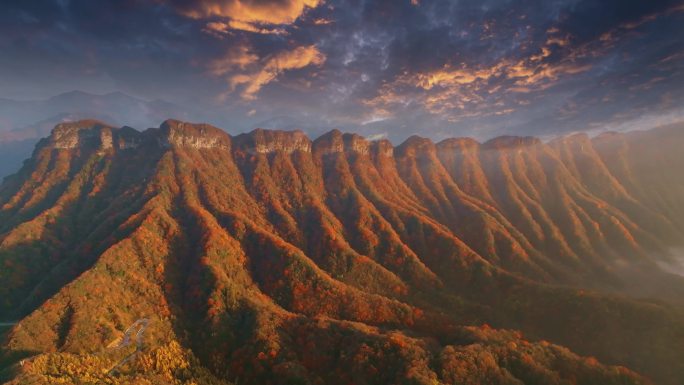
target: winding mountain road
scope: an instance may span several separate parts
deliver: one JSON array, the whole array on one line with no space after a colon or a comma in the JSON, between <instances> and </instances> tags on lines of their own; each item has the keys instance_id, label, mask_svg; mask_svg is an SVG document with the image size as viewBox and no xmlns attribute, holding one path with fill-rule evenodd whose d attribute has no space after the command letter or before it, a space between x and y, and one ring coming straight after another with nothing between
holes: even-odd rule
<instances>
[{"instance_id":1,"label":"winding mountain road","mask_svg":"<svg viewBox=\"0 0 684 385\"><path fill-rule=\"evenodd\" d=\"M135 341L136 347L135 351L130 354L116 364L113 368L109 370L107 374L111 375L116 372L118 368L119 368L132 359L141 351L144 345L143 341L144 333L149 324L149 318L142 318L137 320L125 330L123 338L119 344L113 347L113 349L118 349L126 347L130 345L132 341L131 337L135 331Z\"/></svg>"}]
</instances>

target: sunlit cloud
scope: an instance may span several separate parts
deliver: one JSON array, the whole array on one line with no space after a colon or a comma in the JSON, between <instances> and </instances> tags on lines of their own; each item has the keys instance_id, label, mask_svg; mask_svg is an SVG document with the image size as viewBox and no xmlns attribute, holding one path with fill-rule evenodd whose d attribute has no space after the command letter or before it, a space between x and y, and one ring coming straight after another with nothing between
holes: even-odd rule
<instances>
[{"instance_id":1,"label":"sunlit cloud","mask_svg":"<svg viewBox=\"0 0 684 385\"><path fill-rule=\"evenodd\" d=\"M212 35L218 38L223 38L224 35L230 32L228 23L218 22L210 22L205 25L202 31L205 33Z\"/></svg>"},{"instance_id":2,"label":"sunlit cloud","mask_svg":"<svg viewBox=\"0 0 684 385\"><path fill-rule=\"evenodd\" d=\"M326 25L333 24L334 22L334 20L323 18L317 18L312 21L312 23L315 25Z\"/></svg>"},{"instance_id":3,"label":"sunlit cloud","mask_svg":"<svg viewBox=\"0 0 684 385\"><path fill-rule=\"evenodd\" d=\"M547 2L513 2L496 0L477 5L446 0L422 1L364 1L354 6L344 0L155 0L148 2L132 2L114 19L109 8L88 6L83 2L64 2L64 11L32 6L25 2L3 2L0 15L8 33L0 37L5 50L0 61L5 75L0 81L1 97L35 99L76 88L99 93L117 89L144 98L165 100L208 113L205 120L242 129L267 119L288 117L288 125L324 131L333 127L370 133L387 131L392 140L424 130L425 135L519 133L539 134L551 130L584 129L589 123L624 120L618 112L631 111L650 112L663 96L663 113L682 106L683 57L680 40L684 6L669 1L637 2L570 0ZM116 29L116 18L128 21L125 29ZM41 21L48 21L36 31L36 22Z\"/></svg>"},{"instance_id":4,"label":"sunlit cloud","mask_svg":"<svg viewBox=\"0 0 684 385\"><path fill-rule=\"evenodd\" d=\"M374 115L361 122L361 125L366 125L370 124L387 120L390 117L386 115Z\"/></svg>"},{"instance_id":5,"label":"sunlit cloud","mask_svg":"<svg viewBox=\"0 0 684 385\"><path fill-rule=\"evenodd\" d=\"M618 38L622 34L629 31L634 30L644 25L655 21L660 18L673 15L674 14L684 12L684 4L678 4L663 11L650 14L643 16L635 21L627 22L620 25L616 28L610 30L604 33L600 36L600 40L606 42L612 42Z\"/></svg>"},{"instance_id":6,"label":"sunlit cloud","mask_svg":"<svg viewBox=\"0 0 684 385\"><path fill-rule=\"evenodd\" d=\"M257 33L282 33L281 30L272 26L292 24L308 9L317 7L324 2L320 0L205 0L189 2L171 0L177 9L185 16L196 19L215 18L223 18L229 20L223 25L232 29Z\"/></svg>"},{"instance_id":7,"label":"sunlit cloud","mask_svg":"<svg viewBox=\"0 0 684 385\"><path fill-rule=\"evenodd\" d=\"M235 30L243 31L261 34L269 34L280 35L287 34L286 30L282 28L273 28L259 27L254 24L237 20L230 20L227 22L211 22L207 23L203 31L216 37L221 38Z\"/></svg>"},{"instance_id":8,"label":"sunlit cloud","mask_svg":"<svg viewBox=\"0 0 684 385\"><path fill-rule=\"evenodd\" d=\"M606 69L597 68L597 64L613 55L618 44L634 37L632 31L658 19L684 10L684 6L678 6L659 12L643 16L637 20L620 24L594 39L579 42L564 28L553 26L546 29L544 39L540 40L538 35L521 35L528 38L520 40L520 50L511 51L492 62L451 63L446 56L447 63L437 67L417 70L405 69L393 78L383 82L376 91L362 102L369 108L368 116L381 114L390 116L410 109L414 111L421 109L440 119L455 123L468 119L476 119L510 115L532 103L555 89L564 90L572 83L577 84L582 75L595 69L594 74ZM635 83L626 90L632 93L649 90L664 80L663 75ZM480 39L495 38L497 25L490 20L481 25ZM657 66L665 66L669 60L677 62L678 58L671 59L667 57ZM569 115L559 112L557 119L563 119Z\"/></svg>"},{"instance_id":9,"label":"sunlit cloud","mask_svg":"<svg viewBox=\"0 0 684 385\"><path fill-rule=\"evenodd\" d=\"M371 141L376 141L380 140L387 139L388 135L388 133L386 132L381 132L383 133L369 134L365 136L366 140Z\"/></svg>"},{"instance_id":10,"label":"sunlit cloud","mask_svg":"<svg viewBox=\"0 0 684 385\"><path fill-rule=\"evenodd\" d=\"M579 62L575 53L569 55L567 59L556 62L545 61L551 54L551 46L561 47L567 45L564 40L550 40L536 53L527 58L517 60L504 59L493 65L471 68L465 65L457 68L446 65L436 70L412 73L408 72L402 74L393 81L382 86L375 97L366 101L366 105L386 111L413 103L423 106L429 113L445 115L449 121L457 121L461 118L495 115L506 115L516 110L503 99L507 93L528 93L545 90L553 86L564 77L591 70L591 64Z\"/></svg>"},{"instance_id":11,"label":"sunlit cloud","mask_svg":"<svg viewBox=\"0 0 684 385\"><path fill-rule=\"evenodd\" d=\"M255 63L259 60L258 56L252 52L248 46L240 45L241 46L236 46L229 50L224 56L209 63L209 70L212 75L221 76L231 73L237 69L242 70Z\"/></svg>"},{"instance_id":12,"label":"sunlit cloud","mask_svg":"<svg viewBox=\"0 0 684 385\"><path fill-rule=\"evenodd\" d=\"M210 64L210 71L213 75L220 76L228 75L227 78L231 92L242 86L240 96L246 100L254 100L258 92L266 85L274 81L286 71L305 68L311 66L321 66L327 58L313 45L309 46L301 46L289 51L282 51L263 60L259 61L256 56L246 47L231 51L224 57L215 61Z\"/></svg>"}]
</instances>

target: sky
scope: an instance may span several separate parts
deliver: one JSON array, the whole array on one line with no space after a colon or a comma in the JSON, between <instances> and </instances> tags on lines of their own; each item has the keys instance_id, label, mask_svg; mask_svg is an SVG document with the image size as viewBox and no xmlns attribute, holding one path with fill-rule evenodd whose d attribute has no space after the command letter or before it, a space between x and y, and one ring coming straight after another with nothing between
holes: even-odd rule
<instances>
[{"instance_id":1,"label":"sky","mask_svg":"<svg viewBox=\"0 0 684 385\"><path fill-rule=\"evenodd\" d=\"M256 128L302 129L313 135L334 129L358 132L372 138L388 137L396 141L416 134L437 140L458 135L485 139L502 134L550 137L571 132L641 129L684 120L684 2L653 0L285 0L3 0L0 4L0 98L19 100L44 99L73 89L99 94L118 91L147 100L163 99L195 112L198 118L236 133Z\"/></svg>"}]
</instances>

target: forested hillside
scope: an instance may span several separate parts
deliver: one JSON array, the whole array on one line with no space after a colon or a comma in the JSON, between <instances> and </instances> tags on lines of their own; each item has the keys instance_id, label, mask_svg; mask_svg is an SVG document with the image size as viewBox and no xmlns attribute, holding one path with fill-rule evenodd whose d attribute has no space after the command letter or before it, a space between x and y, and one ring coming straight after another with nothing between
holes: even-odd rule
<instances>
[{"instance_id":1,"label":"forested hillside","mask_svg":"<svg viewBox=\"0 0 684 385\"><path fill-rule=\"evenodd\" d=\"M567 136L547 143L531 137L498 137L482 144L466 137L438 142L413 136L399 146L333 131L312 141L302 132L257 130L234 137L215 127L170 120L145 132L86 120L59 125L38 144L31 159L0 186L0 321L19 322L8 329L2 345L1 377L11 383L270 384L629 384L680 384L684 376L684 278L675 274L684 237L684 126L669 126L643 132ZM127 333L127 328L140 319L150 320L141 333Z\"/></svg>"}]
</instances>

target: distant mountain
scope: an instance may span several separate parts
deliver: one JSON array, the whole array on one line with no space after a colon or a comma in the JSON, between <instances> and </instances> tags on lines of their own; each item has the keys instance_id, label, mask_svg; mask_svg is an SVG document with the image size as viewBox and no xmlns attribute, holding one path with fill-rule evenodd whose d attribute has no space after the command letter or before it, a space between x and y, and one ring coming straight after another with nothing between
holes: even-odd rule
<instances>
[{"instance_id":1,"label":"distant mountain","mask_svg":"<svg viewBox=\"0 0 684 385\"><path fill-rule=\"evenodd\" d=\"M167 117L174 117L180 119L190 119L190 113L176 105L160 100L146 101L118 92L101 95L96 95L78 91L72 91L45 100L33 101L18 101L0 98L0 180L5 176L18 170L22 162L29 157L36 142L41 138L47 135L56 124L88 118L94 118L105 121L113 125L127 125L143 129L154 126Z\"/></svg>"},{"instance_id":2,"label":"distant mountain","mask_svg":"<svg viewBox=\"0 0 684 385\"><path fill-rule=\"evenodd\" d=\"M40 139L49 135L52 129L58 124L66 122L74 122L86 118L86 115L63 113L57 115L30 125L6 131L0 131L0 180L6 176L14 173L18 171L25 160L29 158L36 144ZM101 115L96 118L108 122L116 122L113 118L105 115Z\"/></svg>"},{"instance_id":3,"label":"distant mountain","mask_svg":"<svg viewBox=\"0 0 684 385\"><path fill-rule=\"evenodd\" d=\"M8 383L387 384L646 384L680 384L684 371L684 278L660 267L677 264L670 252L684 244L684 126L670 126L649 131L597 136L575 135L544 143L533 137L499 137L484 143L462 137L437 143L415 136L398 146L334 130L312 141L303 132L258 130L233 137L213 126L169 120L143 132L90 120L61 124L37 145L32 158L0 188L0 321L17 320L3 341L0 368Z\"/></svg>"},{"instance_id":4,"label":"distant mountain","mask_svg":"<svg viewBox=\"0 0 684 385\"><path fill-rule=\"evenodd\" d=\"M94 117L103 116L108 116L114 119L113 124L123 124L135 127L145 128L153 126L163 119L170 117L181 119L186 119L189 114L185 109L171 103L160 100L146 101L119 92L115 92L103 95L97 95L79 91L72 91L55 96L45 100L29 101L18 101L6 99L0 99L0 131L6 131L15 130L63 114L71 114Z\"/></svg>"}]
</instances>

